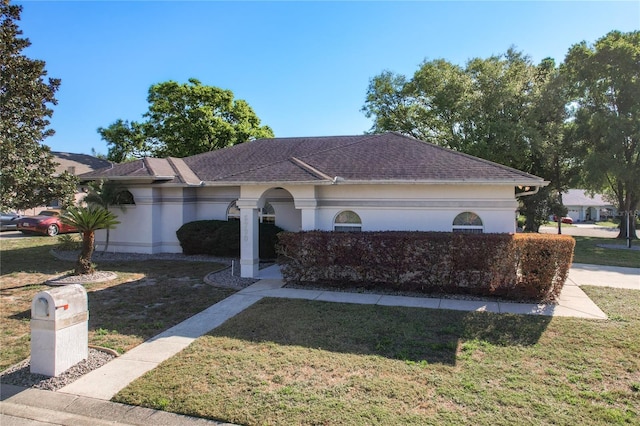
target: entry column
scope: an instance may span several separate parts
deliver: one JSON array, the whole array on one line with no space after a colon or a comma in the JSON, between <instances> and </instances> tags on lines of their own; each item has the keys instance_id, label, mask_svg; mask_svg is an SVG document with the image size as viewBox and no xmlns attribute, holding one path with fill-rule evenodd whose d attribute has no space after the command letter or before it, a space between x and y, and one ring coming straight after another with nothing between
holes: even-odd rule
<instances>
[{"instance_id":1,"label":"entry column","mask_svg":"<svg viewBox=\"0 0 640 426\"><path fill-rule=\"evenodd\" d=\"M301 210L301 231L308 231L318 229L317 224L317 201L314 199L295 199L295 207Z\"/></svg>"},{"instance_id":2,"label":"entry column","mask_svg":"<svg viewBox=\"0 0 640 426\"><path fill-rule=\"evenodd\" d=\"M241 277L246 278L257 278L259 274L259 239L258 216L257 200L245 200L239 199L236 204L240 211L241 230L240 233L241 257L240 261L241 269Z\"/></svg>"}]
</instances>

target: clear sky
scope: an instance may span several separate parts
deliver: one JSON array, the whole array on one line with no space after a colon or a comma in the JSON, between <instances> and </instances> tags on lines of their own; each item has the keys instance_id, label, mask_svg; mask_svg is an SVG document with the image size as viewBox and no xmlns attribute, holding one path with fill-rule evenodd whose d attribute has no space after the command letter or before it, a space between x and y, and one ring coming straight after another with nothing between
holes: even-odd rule
<instances>
[{"instance_id":1,"label":"clear sky","mask_svg":"<svg viewBox=\"0 0 640 426\"><path fill-rule=\"evenodd\" d=\"M503 54L511 45L529 55L536 63L548 56L561 62L570 46L581 41L593 42L612 30L631 31L640 29L640 0L621 2L498 1L402 2L319 2L300 1L261 2L177 1L151 2L102 1L98 2L18 1L24 7L19 27L32 44L24 54L45 61L49 76L62 79L51 124L56 134L44 141L52 150L79 153L107 153L107 146L95 130L119 119L139 121L147 108L147 91L152 84L172 80L183 83L193 76L205 84L231 90L237 99L245 99L263 122L280 137L363 134L372 124L361 111L370 79L387 69L410 77L424 60L443 58L463 66L469 58Z\"/></svg>"}]
</instances>

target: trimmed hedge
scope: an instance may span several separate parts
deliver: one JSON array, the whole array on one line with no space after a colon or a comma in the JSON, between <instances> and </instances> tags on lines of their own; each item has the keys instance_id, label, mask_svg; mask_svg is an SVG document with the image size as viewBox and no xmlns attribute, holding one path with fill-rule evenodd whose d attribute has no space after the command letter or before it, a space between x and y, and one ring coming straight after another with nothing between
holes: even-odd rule
<instances>
[{"instance_id":1,"label":"trimmed hedge","mask_svg":"<svg viewBox=\"0 0 640 426\"><path fill-rule=\"evenodd\" d=\"M203 254L225 257L240 257L240 221L234 220L229 221L211 220L203 220L186 223L179 228L176 233L181 245L184 254L190 255ZM284 231L275 225L260 223L259 228L259 251L261 259L276 259L277 233Z\"/></svg>"},{"instance_id":2,"label":"trimmed hedge","mask_svg":"<svg viewBox=\"0 0 640 426\"><path fill-rule=\"evenodd\" d=\"M422 232L361 232L357 233L312 231L298 233L284 232L278 235L280 260L285 282L316 283L338 287L351 287L380 288L429 293L470 294L482 296L497 296L512 300L553 301L559 295L571 265L575 240L569 236L540 234L477 234Z\"/></svg>"}]
</instances>

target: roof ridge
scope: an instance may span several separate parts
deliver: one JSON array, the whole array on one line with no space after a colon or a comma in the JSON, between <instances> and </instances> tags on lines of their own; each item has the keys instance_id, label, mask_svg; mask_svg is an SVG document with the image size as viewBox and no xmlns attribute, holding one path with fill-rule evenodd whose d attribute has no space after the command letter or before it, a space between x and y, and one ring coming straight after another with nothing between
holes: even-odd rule
<instances>
[{"instance_id":1,"label":"roof ridge","mask_svg":"<svg viewBox=\"0 0 640 426\"><path fill-rule=\"evenodd\" d=\"M331 147L324 149L312 152L311 152L300 157L304 158L310 156L328 152L335 150L341 149L355 145L363 142L366 140L378 137L385 134L390 133L388 132L383 134L357 135L353 137L358 137L358 139L352 142L342 145L334 147ZM364 138L360 138L361 135Z\"/></svg>"},{"instance_id":2,"label":"roof ridge","mask_svg":"<svg viewBox=\"0 0 640 426\"><path fill-rule=\"evenodd\" d=\"M199 177L186 163L182 158L174 157L167 157L167 160L175 172L177 177L185 183L192 185L199 185L203 182Z\"/></svg>"},{"instance_id":3,"label":"roof ridge","mask_svg":"<svg viewBox=\"0 0 640 426\"><path fill-rule=\"evenodd\" d=\"M333 180L333 178L325 173L321 171L301 160L295 157L290 157L289 160L307 171L317 175L317 176L327 180Z\"/></svg>"},{"instance_id":4,"label":"roof ridge","mask_svg":"<svg viewBox=\"0 0 640 426\"><path fill-rule=\"evenodd\" d=\"M431 142L421 140L414 137L410 135L407 135L394 131L387 133L393 133L397 135L414 141L418 143L431 145L432 147L458 155L462 156L469 159L485 163L506 170L520 174L521 176L530 177L539 177L534 175L499 163L459 151L449 148L438 145Z\"/></svg>"},{"instance_id":5,"label":"roof ridge","mask_svg":"<svg viewBox=\"0 0 640 426\"><path fill-rule=\"evenodd\" d=\"M219 180L229 178L239 174L250 172L266 168L274 165L292 161L291 159L296 157L291 156L284 159L265 164L259 166L237 171L230 174L217 177L215 180ZM339 147L326 148L326 149L317 151L301 156L303 158L307 156L330 151L336 149L342 148L362 142L358 135L352 136L339 136L339 138L351 138L355 137L358 138L356 141L348 143ZM257 140L246 142L249 143L254 143L261 140L297 139L307 139L330 138L334 138L331 136L324 136L322 137L300 137L278 138L269 138L255 139ZM308 173L319 176L326 180L327 174L303 162L308 167L316 171L316 173L311 172L310 170L299 164L296 164ZM380 135L361 135L372 137ZM235 145L231 147L226 147L222 149L231 148L238 145ZM331 181L334 178L328 177Z\"/></svg>"}]
</instances>

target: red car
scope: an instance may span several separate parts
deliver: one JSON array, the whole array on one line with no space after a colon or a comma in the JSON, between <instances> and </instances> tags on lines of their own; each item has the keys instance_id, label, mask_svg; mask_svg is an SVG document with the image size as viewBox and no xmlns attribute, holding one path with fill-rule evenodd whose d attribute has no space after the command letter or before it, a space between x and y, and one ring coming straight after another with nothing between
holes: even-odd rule
<instances>
[{"instance_id":1,"label":"red car","mask_svg":"<svg viewBox=\"0 0 640 426\"><path fill-rule=\"evenodd\" d=\"M41 234L50 236L54 236L60 233L65 233L78 232L76 228L62 223L59 216L60 216L61 212L57 210L44 210L35 216L26 216L19 219L17 227L18 230L25 234Z\"/></svg>"},{"instance_id":2,"label":"red car","mask_svg":"<svg viewBox=\"0 0 640 426\"><path fill-rule=\"evenodd\" d=\"M573 224L573 219L570 217L562 217L561 222L567 224ZM554 222L557 222L557 216L554 216L553 219Z\"/></svg>"}]
</instances>

